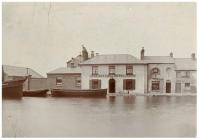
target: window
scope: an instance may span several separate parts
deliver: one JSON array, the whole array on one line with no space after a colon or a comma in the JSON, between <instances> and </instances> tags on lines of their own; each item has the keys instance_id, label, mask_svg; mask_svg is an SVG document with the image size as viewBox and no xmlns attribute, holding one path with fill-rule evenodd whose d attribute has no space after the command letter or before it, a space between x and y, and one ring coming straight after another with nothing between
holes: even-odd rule
<instances>
[{"instance_id":1,"label":"window","mask_svg":"<svg viewBox=\"0 0 199 140\"><path fill-rule=\"evenodd\" d=\"M188 78L190 78L190 71L186 71L185 73L185 77Z\"/></svg>"},{"instance_id":2,"label":"window","mask_svg":"<svg viewBox=\"0 0 199 140\"><path fill-rule=\"evenodd\" d=\"M126 68L126 75L133 75L133 66L131 65L127 65Z\"/></svg>"},{"instance_id":3,"label":"window","mask_svg":"<svg viewBox=\"0 0 199 140\"><path fill-rule=\"evenodd\" d=\"M185 83L185 90L190 90L191 88L190 83Z\"/></svg>"},{"instance_id":4,"label":"window","mask_svg":"<svg viewBox=\"0 0 199 140\"><path fill-rule=\"evenodd\" d=\"M171 68L169 67L168 66L166 70L167 74L167 77L170 77L171 75Z\"/></svg>"},{"instance_id":5,"label":"window","mask_svg":"<svg viewBox=\"0 0 199 140\"><path fill-rule=\"evenodd\" d=\"M75 67L74 62L71 62L71 68L74 68Z\"/></svg>"},{"instance_id":6,"label":"window","mask_svg":"<svg viewBox=\"0 0 199 140\"><path fill-rule=\"evenodd\" d=\"M91 81L90 79L90 89L100 89L101 87L101 80L96 79L92 79Z\"/></svg>"},{"instance_id":7,"label":"window","mask_svg":"<svg viewBox=\"0 0 199 140\"><path fill-rule=\"evenodd\" d=\"M81 78L80 77L76 77L76 82L75 80L76 84L76 87L80 87L81 85Z\"/></svg>"},{"instance_id":8,"label":"window","mask_svg":"<svg viewBox=\"0 0 199 140\"><path fill-rule=\"evenodd\" d=\"M190 83L185 83L185 88L189 88L190 87Z\"/></svg>"},{"instance_id":9,"label":"window","mask_svg":"<svg viewBox=\"0 0 199 140\"><path fill-rule=\"evenodd\" d=\"M158 81L152 81L152 91L160 90L160 82Z\"/></svg>"},{"instance_id":10,"label":"window","mask_svg":"<svg viewBox=\"0 0 199 140\"><path fill-rule=\"evenodd\" d=\"M126 90L135 90L135 80L133 79L124 79L123 82L123 89Z\"/></svg>"},{"instance_id":11,"label":"window","mask_svg":"<svg viewBox=\"0 0 199 140\"><path fill-rule=\"evenodd\" d=\"M115 66L109 66L109 73L110 75L115 74Z\"/></svg>"},{"instance_id":12,"label":"window","mask_svg":"<svg viewBox=\"0 0 199 140\"><path fill-rule=\"evenodd\" d=\"M157 68L153 68L151 72L153 73L151 74L160 74L160 70Z\"/></svg>"},{"instance_id":13,"label":"window","mask_svg":"<svg viewBox=\"0 0 199 140\"><path fill-rule=\"evenodd\" d=\"M179 78L181 77L181 72L177 71L176 73L176 77Z\"/></svg>"},{"instance_id":14,"label":"window","mask_svg":"<svg viewBox=\"0 0 199 140\"><path fill-rule=\"evenodd\" d=\"M57 77L56 80L56 85L58 86L62 86L63 82L63 81L62 77Z\"/></svg>"},{"instance_id":15,"label":"window","mask_svg":"<svg viewBox=\"0 0 199 140\"><path fill-rule=\"evenodd\" d=\"M92 75L97 75L98 73L98 66L93 66L92 69Z\"/></svg>"}]
</instances>

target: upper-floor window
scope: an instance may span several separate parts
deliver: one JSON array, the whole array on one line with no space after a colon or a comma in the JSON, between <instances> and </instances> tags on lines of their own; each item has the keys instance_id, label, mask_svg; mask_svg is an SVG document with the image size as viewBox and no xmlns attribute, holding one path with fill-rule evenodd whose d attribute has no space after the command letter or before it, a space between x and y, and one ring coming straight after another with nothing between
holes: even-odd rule
<instances>
[{"instance_id":1,"label":"upper-floor window","mask_svg":"<svg viewBox=\"0 0 199 140\"><path fill-rule=\"evenodd\" d=\"M181 77L181 72L179 71L176 72L176 77L179 78Z\"/></svg>"},{"instance_id":2,"label":"upper-floor window","mask_svg":"<svg viewBox=\"0 0 199 140\"><path fill-rule=\"evenodd\" d=\"M166 69L167 77L170 77L171 75L171 68L169 67L167 68Z\"/></svg>"},{"instance_id":3,"label":"upper-floor window","mask_svg":"<svg viewBox=\"0 0 199 140\"><path fill-rule=\"evenodd\" d=\"M109 66L109 74L115 74L115 66Z\"/></svg>"},{"instance_id":4,"label":"upper-floor window","mask_svg":"<svg viewBox=\"0 0 199 140\"><path fill-rule=\"evenodd\" d=\"M188 78L190 78L190 71L186 71L185 73L185 77Z\"/></svg>"},{"instance_id":5,"label":"upper-floor window","mask_svg":"<svg viewBox=\"0 0 199 140\"><path fill-rule=\"evenodd\" d=\"M180 71L176 72L176 77L179 78L190 78L190 71Z\"/></svg>"},{"instance_id":6,"label":"upper-floor window","mask_svg":"<svg viewBox=\"0 0 199 140\"><path fill-rule=\"evenodd\" d=\"M71 62L71 68L74 68L75 66L74 62Z\"/></svg>"},{"instance_id":7,"label":"upper-floor window","mask_svg":"<svg viewBox=\"0 0 199 140\"><path fill-rule=\"evenodd\" d=\"M98 66L93 66L92 69L92 74L94 75L98 74Z\"/></svg>"},{"instance_id":8,"label":"upper-floor window","mask_svg":"<svg viewBox=\"0 0 199 140\"><path fill-rule=\"evenodd\" d=\"M63 82L63 81L62 77L57 77L56 80L56 85L58 86L62 86Z\"/></svg>"},{"instance_id":9,"label":"upper-floor window","mask_svg":"<svg viewBox=\"0 0 199 140\"><path fill-rule=\"evenodd\" d=\"M126 68L126 74L128 75L132 75L133 73L133 66L131 65L127 65Z\"/></svg>"},{"instance_id":10,"label":"upper-floor window","mask_svg":"<svg viewBox=\"0 0 199 140\"><path fill-rule=\"evenodd\" d=\"M158 68L154 68L151 70L151 74L160 74L160 70Z\"/></svg>"}]
</instances>

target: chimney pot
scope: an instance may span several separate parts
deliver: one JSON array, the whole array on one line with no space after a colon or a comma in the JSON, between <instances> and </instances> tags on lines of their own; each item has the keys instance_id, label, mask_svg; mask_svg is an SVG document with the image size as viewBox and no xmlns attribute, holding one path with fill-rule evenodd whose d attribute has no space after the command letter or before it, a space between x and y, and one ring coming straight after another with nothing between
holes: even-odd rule
<instances>
[{"instance_id":1,"label":"chimney pot","mask_svg":"<svg viewBox=\"0 0 199 140\"><path fill-rule=\"evenodd\" d=\"M171 51L170 56L171 57L173 58L173 53Z\"/></svg>"},{"instance_id":2,"label":"chimney pot","mask_svg":"<svg viewBox=\"0 0 199 140\"><path fill-rule=\"evenodd\" d=\"M94 56L94 51L91 51L91 58L95 57Z\"/></svg>"},{"instance_id":3,"label":"chimney pot","mask_svg":"<svg viewBox=\"0 0 199 140\"><path fill-rule=\"evenodd\" d=\"M144 47L142 47L141 54L141 60L145 59L144 58L144 50L145 52Z\"/></svg>"},{"instance_id":4,"label":"chimney pot","mask_svg":"<svg viewBox=\"0 0 199 140\"><path fill-rule=\"evenodd\" d=\"M191 56L194 61L195 59L195 53L192 53Z\"/></svg>"}]
</instances>

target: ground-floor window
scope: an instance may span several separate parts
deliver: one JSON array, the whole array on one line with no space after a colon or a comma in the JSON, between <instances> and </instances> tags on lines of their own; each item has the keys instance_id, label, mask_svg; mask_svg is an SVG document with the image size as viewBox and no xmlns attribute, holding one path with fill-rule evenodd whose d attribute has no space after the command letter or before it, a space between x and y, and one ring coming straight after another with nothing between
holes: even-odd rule
<instances>
[{"instance_id":1,"label":"ground-floor window","mask_svg":"<svg viewBox=\"0 0 199 140\"><path fill-rule=\"evenodd\" d=\"M91 81L90 79L90 83L89 86L90 84L90 89L100 89L101 87L101 80L97 79L92 79Z\"/></svg>"},{"instance_id":2,"label":"ground-floor window","mask_svg":"<svg viewBox=\"0 0 199 140\"><path fill-rule=\"evenodd\" d=\"M62 77L57 77L56 80L56 85L58 86L62 86L63 82L63 81Z\"/></svg>"},{"instance_id":3,"label":"ground-floor window","mask_svg":"<svg viewBox=\"0 0 199 140\"><path fill-rule=\"evenodd\" d=\"M190 90L190 83L185 83L185 90Z\"/></svg>"},{"instance_id":4,"label":"ground-floor window","mask_svg":"<svg viewBox=\"0 0 199 140\"><path fill-rule=\"evenodd\" d=\"M80 87L81 85L81 78L80 77L76 77L75 81L76 83L76 87Z\"/></svg>"},{"instance_id":5,"label":"ground-floor window","mask_svg":"<svg viewBox=\"0 0 199 140\"><path fill-rule=\"evenodd\" d=\"M123 89L126 90L135 90L135 79L124 79L123 82Z\"/></svg>"},{"instance_id":6,"label":"ground-floor window","mask_svg":"<svg viewBox=\"0 0 199 140\"><path fill-rule=\"evenodd\" d=\"M160 90L160 82L158 81L152 81L152 90L157 91L155 90Z\"/></svg>"}]
</instances>

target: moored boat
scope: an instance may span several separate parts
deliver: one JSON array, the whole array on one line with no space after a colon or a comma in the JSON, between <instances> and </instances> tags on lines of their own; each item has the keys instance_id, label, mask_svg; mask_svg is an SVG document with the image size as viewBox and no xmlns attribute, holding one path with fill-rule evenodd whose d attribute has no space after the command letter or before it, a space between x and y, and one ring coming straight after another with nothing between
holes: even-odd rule
<instances>
[{"instance_id":1,"label":"moored boat","mask_svg":"<svg viewBox=\"0 0 199 140\"><path fill-rule=\"evenodd\" d=\"M47 92L50 90L47 89L44 89L40 90L33 90L23 91L23 96L36 97L46 97L47 96Z\"/></svg>"},{"instance_id":2,"label":"moored boat","mask_svg":"<svg viewBox=\"0 0 199 140\"><path fill-rule=\"evenodd\" d=\"M107 93L107 89L96 89L80 90L64 89L52 89L51 91L51 95L54 97L58 96L73 97L106 97Z\"/></svg>"},{"instance_id":3,"label":"moored boat","mask_svg":"<svg viewBox=\"0 0 199 140\"><path fill-rule=\"evenodd\" d=\"M24 78L15 80L4 81L2 84L2 97L5 98L21 98L23 95L23 83L26 81L27 77Z\"/></svg>"}]
</instances>

